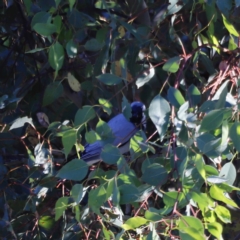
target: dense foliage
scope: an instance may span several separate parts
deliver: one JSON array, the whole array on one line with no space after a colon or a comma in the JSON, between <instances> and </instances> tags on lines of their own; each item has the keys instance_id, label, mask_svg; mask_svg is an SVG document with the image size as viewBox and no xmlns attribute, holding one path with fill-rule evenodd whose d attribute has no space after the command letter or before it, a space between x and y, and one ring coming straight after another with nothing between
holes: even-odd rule
<instances>
[{"instance_id":1,"label":"dense foliage","mask_svg":"<svg viewBox=\"0 0 240 240\"><path fill-rule=\"evenodd\" d=\"M0 54L1 77L0 84L0 179L0 235L5 239L183 239L239 239L239 156L240 146L239 99L239 62L240 0L234 0L75 0L8 0L1 1ZM130 153L125 156L121 155L118 148L111 144L112 135L106 122L121 111L129 119L131 112L129 103L138 99L146 105L147 129L138 132L130 141ZM106 143L101 155L103 161L91 166L79 158L86 143L92 143L100 139Z\"/></svg>"}]
</instances>

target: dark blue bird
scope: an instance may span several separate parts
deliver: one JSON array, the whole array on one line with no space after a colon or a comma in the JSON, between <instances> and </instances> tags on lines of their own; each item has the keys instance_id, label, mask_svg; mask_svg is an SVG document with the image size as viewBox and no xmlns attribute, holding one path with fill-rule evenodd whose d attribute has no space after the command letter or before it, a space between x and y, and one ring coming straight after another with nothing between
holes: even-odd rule
<instances>
[{"instance_id":1,"label":"dark blue bird","mask_svg":"<svg viewBox=\"0 0 240 240\"><path fill-rule=\"evenodd\" d=\"M146 108L144 104L140 102L136 101L131 104L132 114L129 122L122 113L117 115L111 119L108 123L108 125L112 131L114 138L112 145L119 147L121 154L123 154L129 151L129 146L130 140L141 127L144 128L146 124L145 120L146 121L144 112ZM87 164L91 165L98 162L102 160L100 156L105 143L101 139L93 143L85 145L85 149L81 157Z\"/></svg>"}]
</instances>

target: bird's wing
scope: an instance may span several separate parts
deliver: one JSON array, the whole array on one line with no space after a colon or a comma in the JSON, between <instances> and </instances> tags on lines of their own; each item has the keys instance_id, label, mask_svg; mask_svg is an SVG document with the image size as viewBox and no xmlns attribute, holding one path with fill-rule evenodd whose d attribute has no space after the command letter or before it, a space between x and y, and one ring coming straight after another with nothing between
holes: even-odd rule
<instances>
[{"instance_id":1,"label":"bird's wing","mask_svg":"<svg viewBox=\"0 0 240 240\"><path fill-rule=\"evenodd\" d=\"M99 140L95 142L94 143L85 145L85 149L81 157L81 159L88 163L90 165L91 165L101 160L100 157L101 152L103 147L103 145L102 141Z\"/></svg>"},{"instance_id":2,"label":"bird's wing","mask_svg":"<svg viewBox=\"0 0 240 240\"><path fill-rule=\"evenodd\" d=\"M131 138L138 130L135 125L126 119L123 114L120 114L115 117L116 118L111 119L108 123L109 126L112 130L113 135L115 136L115 141L114 139L113 145L117 146L122 145L129 141Z\"/></svg>"},{"instance_id":3,"label":"bird's wing","mask_svg":"<svg viewBox=\"0 0 240 240\"><path fill-rule=\"evenodd\" d=\"M125 118L123 114L119 114L108 122L109 127L110 127L115 138L112 144L115 146L120 146L120 150L122 154L127 152L129 149L129 141L131 138L138 130L135 126L135 125L130 122ZM104 142L100 140L99 140L95 142L94 143L85 145L85 149L81 157L81 159L82 159L90 165L95 163L101 160L100 155L104 146Z\"/></svg>"}]
</instances>

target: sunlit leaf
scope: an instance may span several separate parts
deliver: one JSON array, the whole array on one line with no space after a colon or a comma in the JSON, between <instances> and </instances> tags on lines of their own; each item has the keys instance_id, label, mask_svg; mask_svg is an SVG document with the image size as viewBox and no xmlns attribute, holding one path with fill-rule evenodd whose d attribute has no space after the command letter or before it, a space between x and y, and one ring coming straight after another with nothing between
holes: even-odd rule
<instances>
[{"instance_id":1,"label":"sunlit leaf","mask_svg":"<svg viewBox=\"0 0 240 240\"><path fill-rule=\"evenodd\" d=\"M122 229L123 227L126 231L131 229L135 229L147 223L148 221L147 219L137 216L135 217L130 218L122 225Z\"/></svg>"},{"instance_id":2,"label":"sunlit leaf","mask_svg":"<svg viewBox=\"0 0 240 240\"><path fill-rule=\"evenodd\" d=\"M155 96L150 104L149 109L149 115L154 124L157 129L161 139L163 139L164 136L166 132L169 121L170 109L169 103L160 95Z\"/></svg>"},{"instance_id":3,"label":"sunlit leaf","mask_svg":"<svg viewBox=\"0 0 240 240\"><path fill-rule=\"evenodd\" d=\"M237 37L239 37L239 33L238 32L235 28L226 17L222 14L223 22L225 26L229 33Z\"/></svg>"},{"instance_id":4,"label":"sunlit leaf","mask_svg":"<svg viewBox=\"0 0 240 240\"><path fill-rule=\"evenodd\" d=\"M180 59L182 59L178 56L176 57L170 58L163 66L163 70L169 72L174 73L178 71L179 67Z\"/></svg>"},{"instance_id":5,"label":"sunlit leaf","mask_svg":"<svg viewBox=\"0 0 240 240\"><path fill-rule=\"evenodd\" d=\"M240 141L240 124L239 122L235 122L230 129L229 136L233 142L233 144L237 151L240 152L240 143L239 145Z\"/></svg>"},{"instance_id":6,"label":"sunlit leaf","mask_svg":"<svg viewBox=\"0 0 240 240\"><path fill-rule=\"evenodd\" d=\"M181 93L178 89L171 87L168 90L168 100L169 100L171 104L177 108L179 108L185 101Z\"/></svg>"},{"instance_id":7,"label":"sunlit leaf","mask_svg":"<svg viewBox=\"0 0 240 240\"><path fill-rule=\"evenodd\" d=\"M204 228L202 223L199 219L192 216L182 216L179 221L179 225L180 237L183 239L187 239L191 240L196 239L203 240L205 239L204 234Z\"/></svg>"},{"instance_id":8,"label":"sunlit leaf","mask_svg":"<svg viewBox=\"0 0 240 240\"><path fill-rule=\"evenodd\" d=\"M237 208L238 207L236 203L231 199L225 196L225 190L222 189L216 185L212 185L210 189L210 195L212 198L225 203L229 205Z\"/></svg>"},{"instance_id":9,"label":"sunlit leaf","mask_svg":"<svg viewBox=\"0 0 240 240\"><path fill-rule=\"evenodd\" d=\"M235 166L230 162L229 162L225 164L222 168L219 174L220 177L222 177L226 178L227 181L226 181L229 185L233 185L234 181L235 182L237 174Z\"/></svg>"},{"instance_id":10,"label":"sunlit leaf","mask_svg":"<svg viewBox=\"0 0 240 240\"><path fill-rule=\"evenodd\" d=\"M223 226L220 223L216 222L211 222L213 223L208 223L207 226L208 231L214 236L218 239L221 239L222 237Z\"/></svg>"},{"instance_id":11,"label":"sunlit leaf","mask_svg":"<svg viewBox=\"0 0 240 240\"><path fill-rule=\"evenodd\" d=\"M231 223L231 214L229 210L225 207L220 205L217 205L215 209L214 210L214 211L219 219L223 222L226 223Z\"/></svg>"},{"instance_id":12,"label":"sunlit leaf","mask_svg":"<svg viewBox=\"0 0 240 240\"><path fill-rule=\"evenodd\" d=\"M53 217L49 216L41 216L39 220L39 226L40 226L45 229L49 231L50 230L53 228L55 221Z\"/></svg>"}]
</instances>

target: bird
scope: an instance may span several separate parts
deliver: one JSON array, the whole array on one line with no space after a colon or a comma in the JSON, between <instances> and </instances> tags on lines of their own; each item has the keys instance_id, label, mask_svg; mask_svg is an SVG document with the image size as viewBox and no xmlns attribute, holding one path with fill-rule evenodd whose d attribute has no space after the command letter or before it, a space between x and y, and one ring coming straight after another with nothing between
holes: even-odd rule
<instances>
[{"instance_id":1,"label":"bird","mask_svg":"<svg viewBox=\"0 0 240 240\"><path fill-rule=\"evenodd\" d=\"M145 105L139 101L135 101L131 103L131 116L128 121L122 112L114 117L107 123L111 130L114 138L112 144L119 148L121 154L127 153L129 150L130 140L142 127L143 131L146 127L146 117L144 113L146 109ZM84 150L81 155L81 159L85 161L88 165L92 165L102 160L100 155L105 144L103 140L97 140L96 142L89 144L84 145Z\"/></svg>"}]
</instances>

